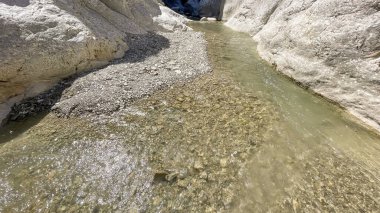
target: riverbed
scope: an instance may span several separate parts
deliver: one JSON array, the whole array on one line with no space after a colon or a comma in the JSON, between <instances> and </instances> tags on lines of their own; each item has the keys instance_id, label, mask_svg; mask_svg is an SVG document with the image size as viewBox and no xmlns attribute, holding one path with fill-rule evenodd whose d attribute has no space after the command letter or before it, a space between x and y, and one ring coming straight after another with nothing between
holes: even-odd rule
<instances>
[{"instance_id":1,"label":"riverbed","mask_svg":"<svg viewBox=\"0 0 380 213\"><path fill-rule=\"evenodd\" d=\"M98 123L92 120L74 117L61 118L52 113L44 113L21 122L11 123L0 132L0 194L0 211L42 211L67 212L90 211L95 212L156 211L241 212L306 212L325 211L348 212L379 212L380 186L380 138L378 134L363 126L341 108L302 88L276 71L274 67L259 58L252 38L247 34L235 32L218 23L197 23L191 26L196 30L204 32L208 43L208 55L214 71L200 77L187 84L179 83L143 99L136 101L112 119Z\"/></svg>"},{"instance_id":2,"label":"riverbed","mask_svg":"<svg viewBox=\"0 0 380 213\"><path fill-rule=\"evenodd\" d=\"M201 31L206 31L207 39L210 43L208 49L212 63L218 69L228 73L243 90L252 91L259 99L268 101L278 115L278 119L267 133L262 146L253 154L248 166L248 171L245 180L245 194L240 199L240 203L236 209L239 212L261 212L266 211L281 212L285 210L292 211L313 212L318 211L355 212L362 211L367 212L379 210L380 184L378 177L380 177L380 137L375 133L359 124L356 119L339 107L301 87L275 70L258 56L252 39L248 34L234 32L221 25L206 25L200 27Z\"/></svg>"}]
</instances>

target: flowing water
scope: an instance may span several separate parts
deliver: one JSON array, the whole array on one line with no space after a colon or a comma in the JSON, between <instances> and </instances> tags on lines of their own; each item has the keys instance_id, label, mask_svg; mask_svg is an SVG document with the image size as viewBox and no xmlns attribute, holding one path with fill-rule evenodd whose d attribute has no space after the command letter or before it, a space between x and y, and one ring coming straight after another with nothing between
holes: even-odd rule
<instances>
[{"instance_id":1,"label":"flowing water","mask_svg":"<svg viewBox=\"0 0 380 213\"><path fill-rule=\"evenodd\" d=\"M124 122L98 124L75 118L66 119L58 118L51 114L39 116L20 123L11 123L0 132L0 212L118 212L145 210L149 212L213 212L224 209L228 212L316 212L320 211L339 212L380 212L380 137L357 123L351 116L336 106L300 87L276 71L258 56L253 40L249 35L232 31L221 24L211 23L197 23L192 26L197 30L205 32L208 43L209 57L214 69L213 74L203 76L186 85L177 85L146 99L137 101L125 113L117 114L114 119Z\"/></svg>"},{"instance_id":2,"label":"flowing water","mask_svg":"<svg viewBox=\"0 0 380 213\"><path fill-rule=\"evenodd\" d=\"M380 211L380 179L380 137L359 125L345 112L325 100L298 86L287 78L276 72L272 66L260 59L252 39L248 34L235 32L219 24L197 24L195 28L206 33L209 44L209 52L212 62L216 69L229 74L244 90L251 91L260 98L269 101L279 115L279 119L271 128L267 135L264 143L253 156L249 164L249 171L245 180L246 191L236 211L258 212L267 211L280 211L287 208L292 211L299 209L315 209L334 211Z\"/></svg>"}]
</instances>

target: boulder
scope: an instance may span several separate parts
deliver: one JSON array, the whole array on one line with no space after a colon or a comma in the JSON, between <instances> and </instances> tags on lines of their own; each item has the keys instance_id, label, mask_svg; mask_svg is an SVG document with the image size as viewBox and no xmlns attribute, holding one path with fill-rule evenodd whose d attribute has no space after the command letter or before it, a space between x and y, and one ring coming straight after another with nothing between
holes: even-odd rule
<instances>
[{"instance_id":1,"label":"boulder","mask_svg":"<svg viewBox=\"0 0 380 213\"><path fill-rule=\"evenodd\" d=\"M355 0L351 1L331 0L270 0L266 1L256 0L237 0L226 3L224 7L224 17L227 21L226 25L236 30L249 32L258 43L258 52L264 59L277 66L278 70L296 80L312 90L339 104L371 126L380 131L380 4L380 0Z\"/></svg>"},{"instance_id":2,"label":"boulder","mask_svg":"<svg viewBox=\"0 0 380 213\"><path fill-rule=\"evenodd\" d=\"M70 75L105 65L111 60L122 57L128 48L125 38L127 34L143 34L148 30L157 28L152 18L161 14L157 1L147 0L11 0L1 0L0 6L0 124L10 111L13 104L27 97L33 96L49 88L59 80Z\"/></svg>"},{"instance_id":3,"label":"boulder","mask_svg":"<svg viewBox=\"0 0 380 213\"><path fill-rule=\"evenodd\" d=\"M160 6L160 10L163 12L160 15L153 18L154 22L156 23L163 28L169 31L187 31L192 29L185 24L190 20L185 17L164 6Z\"/></svg>"}]
</instances>

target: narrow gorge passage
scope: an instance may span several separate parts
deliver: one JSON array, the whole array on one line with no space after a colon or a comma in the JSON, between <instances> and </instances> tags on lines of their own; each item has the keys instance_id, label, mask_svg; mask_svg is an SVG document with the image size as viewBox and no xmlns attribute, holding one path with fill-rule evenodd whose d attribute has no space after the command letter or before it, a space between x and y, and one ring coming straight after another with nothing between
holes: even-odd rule
<instances>
[{"instance_id":1,"label":"narrow gorge passage","mask_svg":"<svg viewBox=\"0 0 380 213\"><path fill-rule=\"evenodd\" d=\"M323 99L305 90L278 72L258 56L254 42L248 34L235 32L219 23L199 23L190 25L196 30L204 32L208 43L208 55L214 71L184 84L177 84L134 103L121 113L116 113L113 119L120 121L105 120L100 124L93 121L74 117L60 118L51 113L32 118L27 121L10 123L0 134L0 195L0 211L33 212L39 211L64 212L237 212L314 212L318 211L355 212L376 212L380 210L379 200L380 184L380 137L357 123L350 115Z\"/></svg>"},{"instance_id":2,"label":"narrow gorge passage","mask_svg":"<svg viewBox=\"0 0 380 213\"><path fill-rule=\"evenodd\" d=\"M201 19L202 17L215 18L219 20L222 19L223 14L223 10L225 2L224 0L163 0L164 4L168 7L180 14L186 15L190 18L195 19Z\"/></svg>"}]
</instances>

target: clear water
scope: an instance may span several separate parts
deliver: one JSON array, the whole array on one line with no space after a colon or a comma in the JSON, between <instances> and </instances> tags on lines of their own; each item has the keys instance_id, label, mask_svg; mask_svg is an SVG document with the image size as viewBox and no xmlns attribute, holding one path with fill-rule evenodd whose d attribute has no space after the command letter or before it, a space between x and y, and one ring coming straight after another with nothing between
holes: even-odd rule
<instances>
[{"instance_id":1,"label":"clear water","mask_svg":"<svg viewBox=\"0 0 380 213\"><path fill-rule=\"evenodd\" d=\"M206 33L209 54L214 70L213 74L204 76L184 86L178 85L144 100L137 101L128 115L119 114L117 120L126 121L120 126L109 123L94 126L91 122L77 118L63 119L43 114L25 121L10 124L0 132L0 203L0 212L124 212L145 209L149 212L169 212L175 210L181 212L214 212L225 208L227 212L379 212L380 206L380 136L357 123L351 116L339 108L303 89L276 71L258 56L255 44L249 35L233 31L217 23L197 23L192 27ZM174 171L168 175L182 175L183 179L171 183L163 182L156 183L153 178L167 174L167 169Z\"/></svg>"},{"instance_id":2,"label":"clear water","mask_svg":"<svg viewBox=\"0 0 380 213\"><path fill-rule=\"evenodd\" d=\"M376 134L358 124L350 115L327 101L298 86L287 78L275 71L273 67L261 59L258 55L254 41L248 34L235 32L220 24L195 24L196 29L206 33L209 44L209 54L215 69L223 73L228 73L239 86L270 102L278 113L279 119L271 128L267 135L264 143L253 156L249 164L249 171L246 176L245 181L246 190L242 195L240 204L236 207L236 211L280 211L287 210L292 211L303 210L356 211L369 209L379 211L380 171L380 137ZM370 194L370 200L363 197L366 193Z\"/></svg>"}]
</instances>

